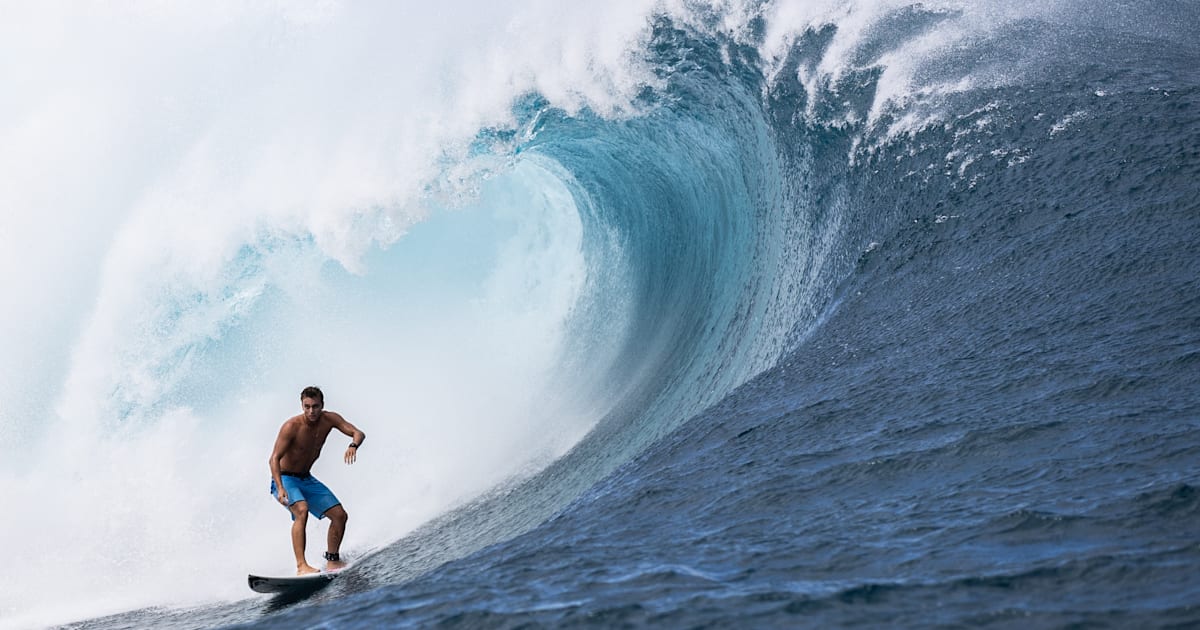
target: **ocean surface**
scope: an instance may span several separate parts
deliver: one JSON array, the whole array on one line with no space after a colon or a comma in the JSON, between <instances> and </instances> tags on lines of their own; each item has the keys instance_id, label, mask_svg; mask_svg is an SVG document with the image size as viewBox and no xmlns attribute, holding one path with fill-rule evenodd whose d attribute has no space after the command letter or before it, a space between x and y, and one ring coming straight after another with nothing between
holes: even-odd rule
<instances>
[{"instance_id":1,"label":"ocean surface","mask_svg":"<svg viewBox=\"0 0 1200 630\"><path fill-rule=\"evenodd\" d=\"M0 484L9 570L0 579L0 628L757 627L1200 627L1200 4L1170 1L1040 2L619 2L587 8L533 0L496 6L456 0L418 8L383 2L13 8L0 30L0 53L30 63L0 68L8 97L0 108L4 279ZM275 433L309 383L368 435L355 466L342 465L337 434L314 469L351 513L344 551L355 564L325 590L289 600L250 593L245 574L290 572L289 517L269 497L267 459ZM309 562L320 557L325 523L309 524Z\"/></svg>"}]
</instances>

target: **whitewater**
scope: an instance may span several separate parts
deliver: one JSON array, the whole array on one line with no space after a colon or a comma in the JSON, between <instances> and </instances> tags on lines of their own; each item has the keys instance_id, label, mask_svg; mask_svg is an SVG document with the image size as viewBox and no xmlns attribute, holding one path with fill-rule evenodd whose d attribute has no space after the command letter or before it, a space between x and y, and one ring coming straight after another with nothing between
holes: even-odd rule
<instances>
[{"instance_id":1,"label":"whitewater","mask_svg":"<svg viewBox=\"0 0 1200 630\"><path fill-rule=\"evenodd\" d=\"M0 317L0 489L10 570L0 580L0 628L511 626L1186 626L1200 623L1200 396L1195 385L1200 356L1200 108L1200 10L1186 2L623 1L591 6L543 1L402 3L300 2L3 4L0 22L0 270L8 307ZM339 495L351 517L342 551L359 563L327 589L298 601L263 598L246 589L246 574L291 571L288 515L270 498L267 458L282 420L299 412L298 391L316 383L328 404L370 435L353 466L341 464L336 434L313 471ZM309 523L309 561L316 560L326 523Z\"/></svg>"}]
</instances>

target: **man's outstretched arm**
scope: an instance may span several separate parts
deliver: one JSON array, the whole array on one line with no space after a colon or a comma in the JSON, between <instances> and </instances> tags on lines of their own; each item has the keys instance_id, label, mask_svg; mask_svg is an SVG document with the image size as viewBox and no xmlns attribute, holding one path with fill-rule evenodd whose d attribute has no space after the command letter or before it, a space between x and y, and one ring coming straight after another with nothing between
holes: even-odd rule
<instances>
[{"instance_id":1,"label":"man's outstretched arm","mask_svg":"<svg viewBox=\"0 0 1200 630\"><path fill-rule=\"evenodd\" d=\"M353 464L356 460L357 448L362 444L365 439L365 433L352 424L339 414L336 414L332 416L334 427L346 435L352 437L351 445L347 447L344 457L344 461L348 464Z\"/></svg>"}]
</instances>

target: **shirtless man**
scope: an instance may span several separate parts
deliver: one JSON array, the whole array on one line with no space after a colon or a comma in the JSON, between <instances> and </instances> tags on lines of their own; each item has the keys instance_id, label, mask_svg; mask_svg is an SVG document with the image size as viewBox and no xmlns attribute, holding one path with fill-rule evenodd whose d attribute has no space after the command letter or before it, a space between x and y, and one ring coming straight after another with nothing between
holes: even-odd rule
<instances>
[{"instance_id":1,"label":"shirtless man","mask_svg":"<svg viewBox=\"0 0 1200 630\"><path fill-rule=\"evenodd\" d=\"M338 555L348 517L340 502L326 486L310 474L311 467L318 458L329 433L335 428L352 439L343 457L347 465L355 463L357 450L365 438L365 434L337 413L324 410L323 392L316 387L307 387L301 392L302 414L289 418L281 427L269 461L272 478L271 494L292 513L291 539L297 565L297 575L316 573L320 571L307 563L305 556L307 519L310 512L319 519L330 516L326 556L326 570L336 570L345 566Z\"/></svg>"}]
</instances>

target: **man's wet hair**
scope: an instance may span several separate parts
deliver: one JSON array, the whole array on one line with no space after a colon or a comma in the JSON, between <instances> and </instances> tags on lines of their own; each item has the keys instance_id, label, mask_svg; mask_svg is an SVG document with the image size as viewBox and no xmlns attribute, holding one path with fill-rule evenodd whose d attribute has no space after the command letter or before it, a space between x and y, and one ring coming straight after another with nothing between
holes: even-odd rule
<instances>
[{"instance_id":1,"label":"man's wet hair","mask_svg":"<svg viewBox=\"0 0 1200 630\"><path fill-rule=\"evenodd\" d=\"M323 392L317 386L308 386L302 390L300 397L301 399L308 398L317 399L322 405L324 402Z\"/></svg>"}]
</instances>

